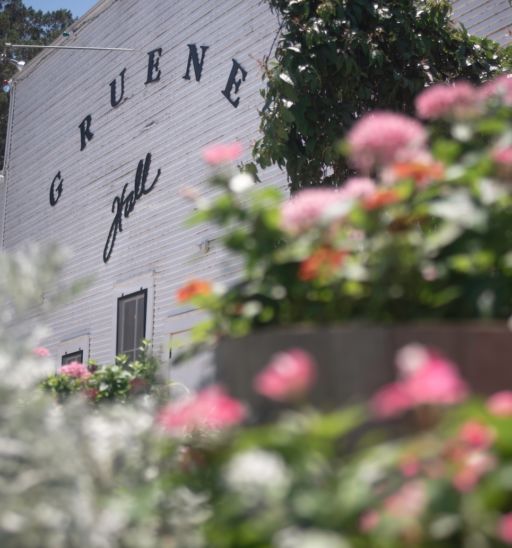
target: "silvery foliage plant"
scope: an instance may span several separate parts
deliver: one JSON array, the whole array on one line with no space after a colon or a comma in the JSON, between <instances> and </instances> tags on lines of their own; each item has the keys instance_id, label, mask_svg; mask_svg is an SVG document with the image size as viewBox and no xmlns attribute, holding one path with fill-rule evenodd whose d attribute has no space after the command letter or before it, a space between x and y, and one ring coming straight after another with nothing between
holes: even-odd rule
<instances>
[{"instance_id":1,"label":"silvery foliage plant","mask_svg":"<svg viewBox=\"0 0 512 548\"><path fill-rule=\"evenodd\" d=\"M155 432L152 405L146 401L124 405L112 405L95 408L79 397L62 407L38 387L39 381L55 369L52 359L36 356L32 350L47 332L33 320L35 310L49 310L57 303L52 294L65 256L56 249L31 247L12 255L0 254L0 297L3 304L0 313L0 547L5 548L82 548L203 546L197 532L191 532L185 516L201 519L203 500L184 489L169 497L161 490L158 480L165 459L161 458L166 441ZM59 288L60 297L76 290Z\"/></svg>"}]
</instances>

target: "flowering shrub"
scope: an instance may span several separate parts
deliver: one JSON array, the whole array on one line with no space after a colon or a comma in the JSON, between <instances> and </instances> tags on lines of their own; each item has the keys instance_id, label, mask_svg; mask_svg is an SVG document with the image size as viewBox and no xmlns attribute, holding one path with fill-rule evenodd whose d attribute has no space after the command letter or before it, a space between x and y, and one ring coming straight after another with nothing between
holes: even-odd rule
<instances>
[{"instance_id":1,"label":"flowering shrub","mask_svg":"<svg viewBox=\"0 0 512 548\"><path fill-rule=\"evenodd\" d=\"M139 358L133 362L128 362L126 356L117 356L115 364L99 367L92 363L88 366L75 362L62 366L57 373L48 376L42 383L42 387L57 396L58 400L62 401L72 394L83 393L89 401L94 402L110 401L114 400L123 401L132 396L150 392L155 389L158 366L158 361L150 352L149 341L143 341Z\"/></svg>"},{"instance_id":2,"label":"flowering shrub","mask_svg":"<svg viewBox=\"0 0 512 548\"><path fill-rule=\"evenodd\" d=\"M34 546L49 548L115 547L246 548L257 546L291 547L424 547L481 546L496 548L512 544L512 485L509 478L512 464L512 392L502 390L486 401L472 399L454 364L432 350L417 346L407 347L397 355L398 380L392 384L404 394L406 403L391 421L379 414L378 393L370 404L323 415L298 406L315 379L315 364L305 352L296 348L273 358L254 388L272 398L285 399L293 407L274 424L252 425L250 410L217 386L158 410L152 398L96 407L92 413L83 398L71 398L65 406L56 406L47 393L34 389L52 364L46 352L37 349L37 337L30 347L10 336L10 347L2 340L0 370L0 462L0 546L7 548ZM28 304L39 295L24 278L29 268L14 281L15 296ZM83 367L73 364L61 378L90 380ZM0 339L7 330L5 315L0 316Z\"/></svg>"},{"instance_id":3,"label":"flowering shrub","mask_svg":"<svg viewBox=\"0 0 512 548\"><path fill-rule=\"evenodd\" d=\"M512 392L501 392L484 401L471 398L456 366L434 351L417 345L411 345L401 350L396 359L399 380L378 392L369 405L322 415L310 410L287 412L276 423L263 426L241 426L244 415L226 413L225 408L241 409L223 392L208 412L219 420L210 421L206 414L195 412L203 408L204 392L182 404L172 404L157 416L157 425L182 444L177 469L169 470L168 480L174 490L187 485L204 498L212 512L201 524L204 545L221 547L270 546L319 546L432 547L465 546L477 538L480 546L495 547L512 544L512 487L506 479L511 465L512 447L509 434L512 423ZM277 374L283 386L288 386L288 401L295 401L295 386L304 391L312 387L314 364L305 352L295 349L275 357L255 383L255 389L266 395L267 391L260 378ZM391 414L382 412L382 391L399 389L402 398ZM282 392L267 394L282 400ZM399 421L389 421L390 415L402 417Z\"/></svg>"},{"instance_id":4,"label":"flowering shrub","mask_svg":"<svg viewBox=\"0 0 512 548\"><path fill-rule=\"evenodd\" d=\"M354 321L398 322L416 320L508 319L512 313L512 160L512 77L502 76L479 87L464 82L432 86L419 95L416 102L418 115L429 123L400 114L377 112L363 116L348 134L342 146L350 164L360 172L339 189L315 188L304 190L284 201L276 189L253 187L240 193L231 188L229 175L220 167L212 181L226 192L210 202L196 197L195 222L214 222L225 229L224 246L242 258L245 268L239 283L225 290L198 279L180 291L177 298L211 311L210 335L241 335L263 326Z\"/></svg>"}]
</instances>

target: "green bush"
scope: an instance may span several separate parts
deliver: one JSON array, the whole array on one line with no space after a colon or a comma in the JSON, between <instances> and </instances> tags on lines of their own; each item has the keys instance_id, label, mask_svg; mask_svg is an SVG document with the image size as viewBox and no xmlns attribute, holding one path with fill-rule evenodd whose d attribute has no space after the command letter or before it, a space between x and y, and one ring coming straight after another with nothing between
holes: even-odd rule
<instances>
[{"instance_id":1,"label":"green bush","mask_svg":"<svg viewBox=\"0 0 512 548\"><path fill-rule=\"evenodd\" d=\"M69 366L63 366L60 371L51 375L42 382L42 387L56 396L60 402L73 394L82 393L92 402L117 401L123 402L133 396L150 393L156 388L159 365L158 361L150 352L150 341L144 341L140 349L139 357L131 363L125 355L117 356L115 364L99 367L91 362L88 367L81 364L73 364Z\"/></svg>"},{"instance_id":2,"label":"green bush","mask_svg":"<svg viewBox=\"0 0 512 548\"><path fill-rule=\"evenodd\" d=\"M363 113L376 109L387 109L411 113L415 96L425 87L433 83L466 79L476 83L487 80L510 67L510 51L502 49L494 42L468 35L465 29L456 27L451 21L451 3L446 0L397 0L376 2L365 0L266 0L282 21L275 54L266 64L264 97L265 105L261 113L261 139L256 142L253 152L257 164L263 168L275 164L286 170L292 191L319 185L340 186L348 175L347 164L337 152L337 143Z\"/></svg>"},{"instance_id":3,"label":"green bush","mask_svg":"<svg viewBox=\"0 0 512 548\"><path fill-rule=\"evenodd\" d=\"M197 200L193 222L210 222L224 228L223 245L245 265L239 281L228 288L196 280L183 287L178 297L210 312L211 319L197 329L198 338L243 335L261 327L350 322L405 322L415 320L507 320L512 315L512 198L510 183L512 179L511 78L502 77L479 87L460 82L455 86L432 87L417 98L418 107L428 124L403 115L379 111L360 119L341 146L360 175L349 179L341 189L306 189L285 200L277 189L254 187L239 193L228 174L219 169L212 182L226 191L211 201Z\"/></svg>"}]
</instances>

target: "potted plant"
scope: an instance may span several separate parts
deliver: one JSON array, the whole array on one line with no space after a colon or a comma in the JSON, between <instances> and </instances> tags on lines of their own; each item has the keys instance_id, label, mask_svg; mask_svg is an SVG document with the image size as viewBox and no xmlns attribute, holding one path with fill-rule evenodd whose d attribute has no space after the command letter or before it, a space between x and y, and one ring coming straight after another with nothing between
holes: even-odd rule
<instances>
[{"instance_id":1,"label":"potted plant","mask_svg":"<svg viewBox=\"0 0 512 548\"><path fill-rule=\"evenodd\" d=\"M512 77L502 76L477 88L467 82L432 86L419 95L416 102L417 119L389 112L373 112L362 117L339 146L357 173L340 188L312 188L301 191L284 202L279 190L254 186L249 172L231 176L220 169L211 181L226 190L210 202L195 197L197 211L193 220L212 222L224 228L223 245L243 259L244 269L238 284L221 289L205 280L193 280L181 289L177 297L210 311L210 319L195 330L198 340L222 341L216 352L220 379L227 380L236 396L248 396L253 375L278 349L299 345L314 354L323 365L325 390L317 396L323 402L367 395L391 376L394 350L413 339L441 348L459 363L473 387L488 392L512 382L507 362L512 343L506 323L512 312L512 123ZM222 147L208 151L207 160L218 164L234 159L237 149Z\"/></svg>"}]
</instances>

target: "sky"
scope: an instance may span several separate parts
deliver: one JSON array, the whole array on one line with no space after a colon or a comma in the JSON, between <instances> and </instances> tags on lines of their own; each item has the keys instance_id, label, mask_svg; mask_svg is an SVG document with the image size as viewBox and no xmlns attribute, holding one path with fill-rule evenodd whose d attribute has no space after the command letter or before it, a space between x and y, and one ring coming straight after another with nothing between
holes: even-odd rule
<instances>
[{"instance_id":1,"label":"sky","mask_svg":"<svg viewBox=\"0 0 512 548\"><path fill-rule=\"evenodd\" d=\"M60 9L69 9L75 17L79 17L91 8L98 0L24 0L24 4L35 9L46 11L52 11Z\"/></svg>"}]
</instances>

